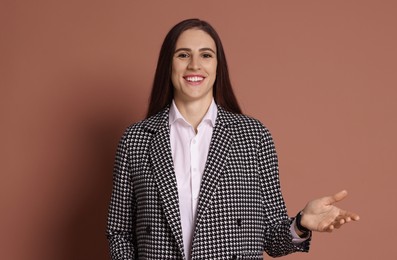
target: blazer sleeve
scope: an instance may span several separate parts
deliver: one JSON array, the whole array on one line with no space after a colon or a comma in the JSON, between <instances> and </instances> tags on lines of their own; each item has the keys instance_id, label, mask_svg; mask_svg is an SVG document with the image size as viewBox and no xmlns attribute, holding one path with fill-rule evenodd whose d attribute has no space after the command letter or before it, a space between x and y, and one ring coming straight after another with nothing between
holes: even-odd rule
<instances>
[{"instance_id":1,"label":"blazer sleeve","mask_svg":"<svg viewBox=\"0 0 397 260\"><path fill-rule=\"evenodd\" d=\"M310 239L300 244L296 245L292 243L292 235L290 231L290 227L293 219L288 217L284 200L281 193L279 174L278 160L273 140L270 133L267 128L263 127L261 139L259 143L259 161L258 166L262 182L261 185L263 190L265 201L264 200L265 210L265 243L264 248L267 254L273 257L283 256L297 251L308 252Z\"/></svg>"},{"instance_id":2,"label":"blazer sleeve","mask_svg":"<svg viewBox=\"0 0 397 260\"><path fill-rule=\"evenodd\" d=\"M134 230L135 216L134 212L135 206L134 192L131 180L130 154L130 150L127 131L126 131L120 141L117 149L114 167L113 178L113 188L108 212L107 237L109 242L111 259L114 260L130 260L135 259L135 242L133 230Z\"/></svg>"}]
</instances>

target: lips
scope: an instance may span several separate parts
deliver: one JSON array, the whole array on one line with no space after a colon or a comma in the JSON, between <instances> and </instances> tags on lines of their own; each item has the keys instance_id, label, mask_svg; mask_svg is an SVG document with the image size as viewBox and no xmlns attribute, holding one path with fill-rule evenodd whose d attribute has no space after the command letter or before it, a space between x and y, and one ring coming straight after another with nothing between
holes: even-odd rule
<instances>
[{"instance_id":1,"label":"lips","mask_svg":"<svg viewBox=\"0 0 397 260\"><path fill-rule=\"evenodd\" d=\"M204 80L206 78L200 75L188 75L183 77L186 81L193 83L198 83Z\"/></svg>"}]
</instances>

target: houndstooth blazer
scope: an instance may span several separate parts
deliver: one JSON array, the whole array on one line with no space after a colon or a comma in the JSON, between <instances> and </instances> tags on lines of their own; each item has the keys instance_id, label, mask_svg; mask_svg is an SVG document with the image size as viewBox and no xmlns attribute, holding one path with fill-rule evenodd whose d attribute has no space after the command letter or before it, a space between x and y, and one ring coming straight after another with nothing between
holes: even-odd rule
<instances>
[{"instance_id":1,"label":"houndstooth blazer","mask_svg":"<svg viewBox=\"0 0 397 260\"><path fill-rule=\"evenodd\" d=\"M309 251L309 240L297 246L293 245L290 230L292 219L288 217L280 189L277 158L270 132L258 121L243 115L237 115L219 108L200 189L197 217L192 244L191 259L263 259L263 250L273 257L285 255L297 251ZM174 171L170 143L169 123L168 119L169 107L154 116L130 126L125 132L119 144L116 156L113 180L113 188L109 210L107 232L112 260L143 259L186 259L183 245L176 177Z\"/></svg>"}]
</instances>

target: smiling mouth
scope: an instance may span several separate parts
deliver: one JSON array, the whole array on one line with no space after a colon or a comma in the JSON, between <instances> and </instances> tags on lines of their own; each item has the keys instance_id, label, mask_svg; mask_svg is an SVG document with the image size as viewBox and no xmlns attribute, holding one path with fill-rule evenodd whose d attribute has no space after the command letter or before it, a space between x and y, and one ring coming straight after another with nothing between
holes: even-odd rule
<instances>
[{"instance_id":1,"label":"smiling mouth","mask_svg":"<svg viewBox=\"0 0 397 260\"><path fill-rule=\"evenodd\" d=\"M185 80L189 82L194 82L192 83L200 82L204 80L204 77L200 76L188 76L184 77Z\"/></svg>"}]
</instances>

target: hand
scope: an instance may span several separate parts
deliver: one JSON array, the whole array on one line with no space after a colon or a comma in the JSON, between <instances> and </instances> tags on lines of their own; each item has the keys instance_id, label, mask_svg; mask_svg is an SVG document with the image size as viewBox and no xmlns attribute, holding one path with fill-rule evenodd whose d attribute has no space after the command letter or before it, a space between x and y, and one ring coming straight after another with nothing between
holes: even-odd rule
<instances>
[{"instance_id":1,"label":"hand","mask_svg":"<svg viewBox=\"0 0 397 260\"><path fill-rule=\"evenodd\" d=\"M336 228L340 228L342 225L351 221L359 221L359 216L355 213L340 209L332 204L344 199L347 195L347 191L343 190L333 195L313 200L308 203L303 210L303 213L301 219L301 225L312 231L327 232L332 232Z\"/></svg>"}]
</instances>

